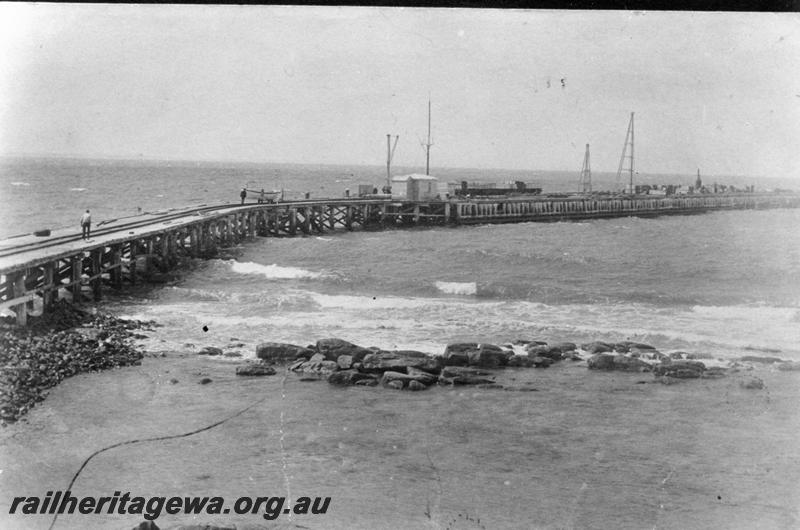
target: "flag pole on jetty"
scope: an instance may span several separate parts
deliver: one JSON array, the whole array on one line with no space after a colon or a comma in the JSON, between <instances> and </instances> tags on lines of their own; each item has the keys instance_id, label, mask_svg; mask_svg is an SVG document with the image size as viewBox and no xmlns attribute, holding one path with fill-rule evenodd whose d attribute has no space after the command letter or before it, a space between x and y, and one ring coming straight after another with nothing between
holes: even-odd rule
<instances>
[{"instance_id":1,"label":"flag pole on jetty","mask_svg":"<svg viewBox=\"0 0 800 530\"><path fill-rule=\"evenodd\" d=\"M426 149L426 170L425 174L428 175L430 174L430 148L433 144L431 142L431 101L429 95L428 108L428 118L427 141L423 144Z\"/></svg>"}]
</instances>

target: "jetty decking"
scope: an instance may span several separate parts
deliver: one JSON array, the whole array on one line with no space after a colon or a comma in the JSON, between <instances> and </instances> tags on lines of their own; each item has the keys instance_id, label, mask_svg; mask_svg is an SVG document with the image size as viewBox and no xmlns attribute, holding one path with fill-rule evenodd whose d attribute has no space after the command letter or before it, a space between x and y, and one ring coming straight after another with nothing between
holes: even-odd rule
<instances>
[{"instance_id":1,"label":"jetty decking","mask_svg":"<svg viewBox=\"0 0 800 530\"><path fill-rule=\"evenodd\" d=\"M401 202L389 199L325 199L264 204L206 206L152 213L137 217L107 222L95 229L90 240L82 240L78 229L54 231L49 237L25 236L0 241L0 309L12 309L19 325L26 325L28 313L39 303L45 312L61 297L79 302L86 298L100 300L104 283L114 288L149 280L175 266L182 257L212 257L221 249L255 237L288 237L341 230L440 225L539 222L635 216L686 215L716 210L791 208L800 207L800 194L778 193L762 194L744 193L671 197L586 195L581 197L557 198L545 196L414 202Z\"/></svg>"}]
</instances>

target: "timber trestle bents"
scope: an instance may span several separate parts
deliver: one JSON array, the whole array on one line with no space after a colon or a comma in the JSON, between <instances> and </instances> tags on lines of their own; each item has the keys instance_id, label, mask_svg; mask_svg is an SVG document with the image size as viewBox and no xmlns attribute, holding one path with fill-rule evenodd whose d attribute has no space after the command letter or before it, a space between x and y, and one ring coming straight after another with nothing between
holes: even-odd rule
<instances>
[{"instance_id":1,"label":"timber trestle bents","mask_svg":"<svg viewBox=\"0 0 800 530\"><path fill-rule=\"evenodd\" d=\"M589 195L575 198L530 197L403 202L386 199L337 199L198 208L185 213L153 218L151 223L140 221L102 229L92 240L82 242L76 232L34 241L6 240L7 245L0 248L0 309L10 308L16 313L18 324L25 325L28 313L38 302L45 312L60 298L100 300L105 285L115 288L150 280L175 267L183 257L213 257L219 250L256 237L289 237L323 233L334 230L375 229L397 227L574 220L631 216L686 215L715 210L789 208L800 207L800 194L758 194L746 193L674 197L624 196L614 197Z\"/></svg>"}]
</instances>

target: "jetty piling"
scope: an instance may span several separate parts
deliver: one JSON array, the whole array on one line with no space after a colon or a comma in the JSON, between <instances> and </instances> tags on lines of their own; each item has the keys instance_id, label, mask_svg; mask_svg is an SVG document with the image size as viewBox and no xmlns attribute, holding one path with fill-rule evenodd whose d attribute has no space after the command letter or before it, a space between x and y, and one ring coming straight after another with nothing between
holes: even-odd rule
<instances>
[{"instance_id":1,"label":"jetty piling","mask_svg":"<svg viewBox=\"0 0 800 530\"><path fill-rule=\"evenodd\" d=\"M212 257L222 248L259 237L290 237L311 235L335 230L378 229L395 227L562 221L632 216L686 215L718 210L788 208L800 208L800 193L739 193L735 194L674 196L669 197L584 195L570 198L544 196L455 199L444 201L394 201L390 199L335 199L213 207L203 210L171 215L169 221L158 218L132 232L126 225L104 229L94 236L92 242L80 240L79 234L58 237L67 239L62 243L39 239L13 246L0 247L0 309L10 308L16 315L17 324L24 326L37 298L45 312L61 299L69 296L74 303L83 303L85 289L94 301L102 299L104 282L117 289L153 279L157 269L163 273L173 268L184 258Z\"/></svg>"}]
</instances>

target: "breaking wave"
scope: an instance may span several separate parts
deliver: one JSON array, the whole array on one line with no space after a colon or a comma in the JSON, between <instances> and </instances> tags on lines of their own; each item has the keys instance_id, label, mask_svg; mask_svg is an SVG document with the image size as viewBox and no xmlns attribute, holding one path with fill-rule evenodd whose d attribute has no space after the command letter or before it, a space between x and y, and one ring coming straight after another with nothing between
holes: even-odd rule
<instances>
[{"instance_id":1,"label":"breaking wave","mask_svg":"<svg viewBox=\"0 0 800 530\"><path fill-rule=\"evenodd\" d=\"M269 265L263 265L251 262L233 262L231 266L232 271L240 274L261 275L269 279L288 279L317 278L322 277L323 273L310 271L304 269L293 267L283 267L275 264Z\"/></svg>"},{"instance_id":2,"label":"breaking wave","mask_svg":"<svg viewBox=\"0 0 800 530\"><path fill-rule=\"evenodd\" d=\"M474 282L447 282L437 281L435 284L436 288L440 291L447 294L466 295L477 295L477 284Z\"/></svg>"}]
</instances>

